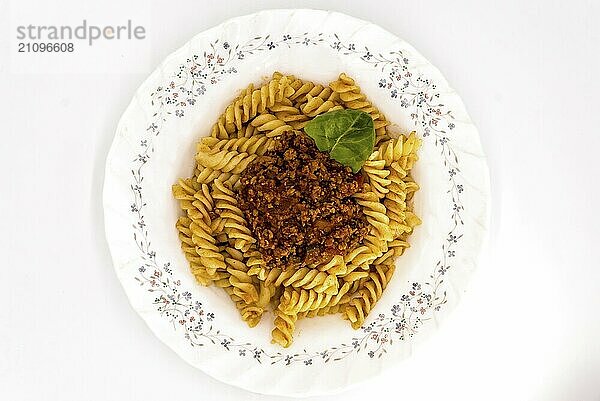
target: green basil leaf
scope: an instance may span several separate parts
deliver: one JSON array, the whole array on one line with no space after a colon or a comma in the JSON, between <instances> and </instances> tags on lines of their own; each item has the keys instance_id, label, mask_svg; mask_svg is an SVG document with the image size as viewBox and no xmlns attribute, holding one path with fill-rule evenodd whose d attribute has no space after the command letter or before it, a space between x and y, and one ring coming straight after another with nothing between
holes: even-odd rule
<instances>
[{"instance_id":1,"label":"green basil leaf","mask_svg":"<svg viewBox=\"0 0 600 401\"><path fill-rule=\"evenodd\" d=\"M357 110L346 109L331 111L316 117L307 124L304 129L305 133L313 139L320 151L329 152L330 157L344 165L351 167L354 173L358 172L373 150L375 142L375 132L372 118L368 113Z\"/></svg>"}]
</instances>

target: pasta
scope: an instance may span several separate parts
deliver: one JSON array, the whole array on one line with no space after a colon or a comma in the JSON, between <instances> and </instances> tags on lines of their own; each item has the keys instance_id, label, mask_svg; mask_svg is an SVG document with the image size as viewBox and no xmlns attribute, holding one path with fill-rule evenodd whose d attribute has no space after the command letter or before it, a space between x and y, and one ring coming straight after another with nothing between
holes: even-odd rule
<instances>
[{"instance_id":1,"label":"pasta","mask_svg":"<svg viewBox=\"0 0 600 401\"><path fill-rule=\"evenodd\" d=\"M381 264L377 265L373 265L368 278L360 288L352 294L351 299L343 310L343 317L351 322L352 327L356 329L360 328L368 314L380 298L395 269L394 264Z\"/></svg>"},{"instance_id":2,"label":"pasta","mask_svg":"<svg viewBox=\"0 0 600 401\"><path fill-rule=\"evenodd\" d=\"M289 314L284 312L278 307L275 311L274 328L272 332L272 341L279 344L284 347L288 347L292 342L293 332L295 328L295 324L298 318L298 315L294 313Z\"/></svg>"},{"instance_id":3,"label":"pasta","mask_svg":"<svg viewBox=\"0 0 600 401\"><path fill-rule=\"evenodd\" d=\"M253 237L247 225L242 212L236 205L236 199L232 190L226 185L227 181L223 182L219 179L215 179L212 185L213 193L213 198L215 201L215 210L219 212L220 218L223 222L221 231L225 233L228 239L232 242L235 249L244 251L248 251L251 245L256 241Z\"/></svg>"},{"instance_id":4,"label":"pasta","mask_svg":"<svg viewBox=\"0 0 600 401\"><path fill-rule=\"evenodd\" d=\"M413 208L413 196L419 188L411 174L421 142L414 132L407 135L396 135L387 130L389 123L383 114L368 100L354 80L345 74L326 86L276 72L268 82L258 87L251 84L241 92L216 120L208 137L201 138L196 147L195 166L192 177L178 180L172 188L174 198L179 202L182 213L176 223L182 250L198 283L222 288L232 300L242 319L251 327L256 326L266 311L271 309L274 315L272 341L284 347L290 346L297 320L331 314L341 314L355 330L360 327L381 297L394 272L396 259L410 246L408 240L415 227L421 223ZM366 233L356 245L349 246L343 255L337 254L320 262L301 264L288 268L270 266L268 254L260 253L265 240L250 229L251 218L241 209L237 198L241 177L247 168L273 149L277 140L285 133L301 129L315 117L327 112L342 109L362 110L372 118L375 131L375 148L362 167L362 188L351 196L366 221Z\"/></svg>"}]
</instances>

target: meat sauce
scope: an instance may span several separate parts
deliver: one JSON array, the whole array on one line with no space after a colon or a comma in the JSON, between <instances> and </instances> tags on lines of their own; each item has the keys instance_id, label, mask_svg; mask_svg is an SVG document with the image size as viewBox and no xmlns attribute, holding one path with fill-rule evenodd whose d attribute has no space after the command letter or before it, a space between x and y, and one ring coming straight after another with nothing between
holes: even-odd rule
<instances>
[{"instance_id":1,"label":"meat sauce","mask_svg":"<svg viewBox=\"0 0 600 401\"><path fill-rule=\"evenodd\" d=\"M344 255L361 241L368 232L366 217L352 196L362 188L362 175L353 174L351 169L330 158L328 154L318 150L313 140L301 131L285 132L276 142L274 148L252 162L241 175L237 198L239 207L243 211L251 230L257 241L258 249L269 267L296 268L304 264L326 263L335 255Z\"/></svg>"}]
</instances>

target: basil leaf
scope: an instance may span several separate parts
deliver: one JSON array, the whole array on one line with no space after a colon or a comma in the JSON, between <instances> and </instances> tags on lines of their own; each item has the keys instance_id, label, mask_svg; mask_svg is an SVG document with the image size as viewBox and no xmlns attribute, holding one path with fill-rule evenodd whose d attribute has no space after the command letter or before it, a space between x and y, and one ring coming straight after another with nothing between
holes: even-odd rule
<instances>
[{"instance_id":1,"label":"basil leaf","mask_svg":"<svg viewBox=\"0 0 600 401\"><path fill-rule=\"evenodd\" d=\"M316 117L307 124L304 129L305 133L313 139L320 151L329 152L330 157L347 166L351 167L354 173L358 172L373 150L375 142L375 132L372 118L368 113L357 110L346 109L331 111Z\"/></svg>"}]
</instances>

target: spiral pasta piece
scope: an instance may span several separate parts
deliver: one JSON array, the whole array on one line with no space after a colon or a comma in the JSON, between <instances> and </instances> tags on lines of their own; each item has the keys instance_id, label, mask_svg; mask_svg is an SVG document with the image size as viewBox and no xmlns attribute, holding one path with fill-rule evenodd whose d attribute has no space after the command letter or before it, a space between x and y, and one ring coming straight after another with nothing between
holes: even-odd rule
<instances>
[{"instance_id":1,"label":"spiral pasta piece","mask_svg":"<svg viewBox=\"0 0 600 401\"><path fill-rule=\"evenodd\" d=\"M205 267L201 265L201 260L196 251L196 247L192 239L192 235L189 227L191 223L191 219L184 217L180 217L176 223L176 227L179 232L179 236L181 243L181 247L193 273L199 283L206 286L211 285L215 275L210 276L206 271Z\"/></svg>"},{"instance_id":2,"label":"spiral pasta piece","mask_svg":"<svg viewBox=\"0 0 600 401\"><path fill-rule=\"evenodd\" d=\"M351 296L351 299L343 310L343 317L351 322L352 327L356 329L360 328L364 322L364 320L381 297L383 291L386 287L394 272L395 268L393 264L389 265L380 265L374 266L369 278L357 292Z\"/></svg>"},{"instance_id":3,"label":"spiral pasta piece","mask_svg":"<svg viewBox=\"0 0 600 401\"><path fill-rule=\"evenodd\" d=\"M197 149L197 153L203 153L214 154L224 150L229 151L236 151L240 153L246 153L249 155L255 155L262 156L267 151L271 149L273 145L273 139L261 134L255 134L248 137L244 136L237 138L232 138L213 141L209 141L206 139L217 139L215 138L207 137L198 144Z\"/></svg>"},{"instance_id":4,"label":"spiral pasta piece","mask_svg":"<svg viewBox=\"0 0 600 401\"><path fill-rule=\"evenodd\" d=\"M329 99L325 100L321 97L318 96L314 97L309 94L307 96L307 102L299 108L303 114L309 117L313 117L330 111L343 109L344 108L332 100Z\"/></svg>"},{"instance_id":5,"label":"spiral pasta piece","mask_svg":"<svg viewBox=\"0 0 600 401\"><path fill-rule=\"evenodd\" d=\"M360 276L360 271L368 270L371 263L372 263L383 254L388 251L389 242L386 240L376 235L369 234L365 238L362 244L358 246L346 255L347 269L346 273L343 277L350 277L356 279Z\"/></svg>"},{"instance_id":6,"label":"spiral pasta piece","mask_svg":"<svg viewBox=\"0 0 600 401\"><path fill-rule=\"evenodd\" d=\"M403 180L393 167L398 163L394 162L391 169L392 173L390 176L392 183L389 187L390 191L386 196L384 200L384 204L387 209L387 213L390 220L390 227L394 233L394 236L397 236L403 232L410 232L412 229L410 225L406 224L407 213L409 213L407 203L407 186Z\"/></svg>"},{"instance_id":7,"label":"spiral pasta piece","mask_svg":"<svg viewBox=\"0 0 600 401\"><path fill-rule=\"evenodd\" d=\"M291 314L285 313L278 308L275 311L274 328L272 331L272 343L276 343L286 348L290 346L292 342L293 333L295 329L295 325L298 318L297 314Z\"/></svg>"},{"instance_id":8,"label":"spiral pasta piece","mask_svg":"<svg viewBox=\"0 0 600 401\"><path fill-rule=\"evenodd\" d=\"M277 287L268 284L264 282L260 281L259 286L259 297L257 303L257 305L264 309L265 309L269 306L271 302L276 296L277 291Z\"/></svg>"},{"instance_id":9,"label":"spiral pasta piece","mask_svg":"<svg viewBox=\"0 0 600 401\"><path fill-rule=\"evenodd\" d=\"M275 137L281 135L282 133L293 129L293 127L284 121L278 119L275 115L271 114L260 114L249 123L256 128L260 132L265 132L267 137Z\"/></svg>"},{"instance_id":10,"label":"spiral pasta piece","mask_svg":"<svg viewBox=\"0 0 600 401\"><path fill-rule=\"evenodd\" d=\"M197 224L191 219L187 217L180 217L177 222L176 227L178 229L183 251L190 265L191 271L199 283L206 286L210 285L216 277L218 271L226 268L223 255L220 254L216 241L208 232L209 228L202 223Z\"/></svg>"},{"instance_id":11,"label":"spiral pasta piece","mask_svg":"<svg viewBox=\"0 0 600 401\"><path fill-rule=\"evenodd\" d=\"M358 280L365 278L369 276L369 272L364 270L355 270L342 276L341 277L344 282L348 283L352 283Z\"/></svg>"},{"instance_id":12,"label":"spiral pasta piece","mask_svg":"<svg viewBox=\"0 0 600 401\"><path fill-rule=\"evenodd\" d=\"M383 202L387 209L390 220L390 227L394 233L395 237L404 232L410 233L415 226L421 223L420 219L411 211L407 203L418 189L418 185L413 181L409 174L412 167L417 159L416 151L420 145L420 141L413 132L408 137L402 136L398 139L394 139L382 144L379 148L378 153L384 160L389 169L390 173L389 178L391 183L388 187L389 191Z\"/></svg>"},{"instance_id":13,"label":"spiral pasta piece","mask_svg":"<svg viewBox=\"0 0 600 401\"><path fill-rule=\"evenodd\" d=\"M378 153L374 152L372 156L363 164L363 171L365 172L369 186L375 195L380 199L384 197L389 191L388 187L392 182L387 178L390 174L389 170L385 168L385 160L377 159Z\"/></svg>"},{"instance_id":14,"label":"spiral pasta piece","mask_svg":"<svg viewBox=\"0 0 600 401\"><path fill-rule=\"evenodd\" d=\"M296 130L302 129L305 125L305 124L309 122L311 118L305 114L303 114L299 108L292 106L282 104L269 108L273 113L277 119L282 121Z\"/></svg>"},{"instance_id":15,"label":"spiral pasta piece","mask_svg":"<svg viewBox=\"0 0 600 401\"><path fill-rule=\"evenodd\" d=\"M229 275L228 282L232 289L231 293L247 304L263 311L267 308L270 302L274 296L276 291L275 287L264 282L251 278L248 273L249 269L248 265L244 263L246 257L244 253L234 248L226 247L224 251L231 257L225 259L228 266L227 272ZM223 283L225 287L228 283Z\"/></svg>"},{"instance_id":16,"label":"spiral pasta piece","mask_svg":"<svg viewBox=\"0 0 600 401\"><path fill-rule=\"evenodd\" d=\"M322 305L314 310L322 309L327 307L331 307L348 302L349 300L348 293L351 288L351 284L348 282L344 282L339 288L339 289L335 294L331 294L332 296L326 305Z\"/></svg>"},{"instance_id":17,"label":"spiral pasta piece","mask_svg":"<svg viewBox=\"0 0 600 401\"><path fill-rule=\"evenodd\" d=\"M218 269L224 269L223 257L220 253L215 239L212 235L210 224L211 222L209 214L213 207L213 201L206 185L201 186L198 191L191 195L194 185L193 180L179 180L178 184L173 186L174 197L179 200L182 208L188 214L188 219L180 218L175 226L179 229L181 242L186 244L184 251L194 274L198 281L205 285L209 285L212 277ZM190 251L191 246L195 247L195 254Z\"/></svg>"},{"instance_id":18,"label":"spiral pasta piece","mask_svg":"<svg viewBox=\"0 0 600 401\"><path fill-rule=\"evenodd\" d=\"M201 263L209 274L211 275L219 269L224 269L225 267L223 255L221 255L215 239L210 233L210 227L206 225L201 221L194 221L192 220L189 227L191 234L191 238L196 248L196 252L200 259Z\"/></svg>"},{"instance_id":19,"label":"spiral pasta piece","mask_svg":"<svg viewBox=\"0 0 600 401\"><path fill-rule=\"evenodd\" d=\"M227 265L227 272L230 274L229 281L233 289L233 294L234 294L249 304L259 302L259 285L253 281L252 277L247 274L248 268L243 262L232 258L224 258Z\"/></svg>"},{"instance_id":20,"label":"spiral pasta piece","mask_svg":"<svg viewBox=\"0 0 600 401\"><path fill-rule=\"evenodd\" d=\"M324 307L308 311L303 313L300 317L305 317L310 318L319 316L320 317L332 314L342 313L341 312L345 306L344 302L336 305L328 305Z\"/></svg>"},{"instance_id":21,"label":"spiral pasta piece","mask_svg":"<svg viewBox=\"0 0 600 401\"><path fill-rule=\"evenodd\" d=\"M313 268L306 267L302 267L298 269L291 269L283 270L280 268L275 268L269 269L264 281L277 287L281 286L307 289L311 289L317 292L322 292L334 294L338 292L338 282L336 276L327 272L323 272Z\"/></svg>"},{"instance_id":22,"label":"spiral pasta piece","mask_svg":"<svg viewBox=\"0 0 600 401\"><path fill-rule=\"evenodd\" d=\"M215 201L215 208L219 213L220 217L224 220L223 226L223 230L227 236L233 243L235 249L242 250L244 253L250 249L250 245L256 242L248 226L242 211L238 207L234 192L226 184L217 179L213 183L213 198Z\"/></svg>"},{"instance_id":23,"label":"spiral pasta piece","mask_svg":"<svg viewBox=\"0 0 600 401\"><path fill-rule=\"evenodd\" d=\"M354 197L357 201L357 203L363 207L363 213L367 216L367 220L371 226L371 233L387 241L391 241L393 238L393 234L389 226L389 218L386 214L386 206L380 202L377 194L372 191L367 192L361 192L354 195Z\"/></svg>"},{"instance_id":24,"label":"spiral pasta piece","mask_svg":"<svg viewBox=\"0 0 600 401\"><path fill-rule=\"evenodd\" d=\"M377 152L381 159L385 160L385 165L389 167L392 163L396 162L401 169L406 172L410 171L418 159L417 151L420 147L422 142L413 131L407 137L403 135L395 139L391 139L380 144Z\"/></svg>"},{"instance_id":25,"label":"spiral pasta piece","mask_svg":"<svg viewBox=\"0 0 600 401\"><path fill-rule=\"evenodd\" d=\"M380 236L369 234L364 239L364 245L368 247L373 256L372 257L373 259L377 258L387 251L389 242L388 240Z\"/></svg>"},{"instance_id":26,"label":"spiral pasta piece","mask_svg":"<svg viewBox=\"0 0 600 401\"><path fill-rule=\"evenodd\" d=\"M369 280L369 277L365 277L367 278L362 278L352 282L350 287L349 292L350 296L352 294L358 293L356 292L363 287L365 283Z\"/></svg>"},{"instance_id":27,"label":"spiral pasta piece","mask_svg":"<svg viewBox=\"0 0 600 401\"><path fill-rule=\"evenodd\" d=\"M341 312L343 307L348 303L350 299L347 294L351 288L351 283L344 283L340 288L339 292L329 300L329 301L326 305L300 313L297 317L307 317L324 316L329 314L333 314Z\"/></svg>"},{"instance_id":28,"label":"spiral pasta piece","mask_svg":"<svg viewBox=\"0 0 600 401\"><path fill-rule=\"evenodd\" d=\"M244 256L246 263L249 268L248 274L250 275L257 276L258 280L265 281L269 270L260 252L256 250L256 248L253 243L248 250L249 251L244 252Z\"/></svg>"},{"instance_id":29,"label":"spiral pasta piece","mask_svg":"<svg viewBox=\"0 0 600 401\"><path fill-rule=\"evenodd\" d=\"M344 257L340 255L336 255L328 262L323 264L311 265L307 266L313 269L316 269L322 272L326 272L332 275L338 275L345 274L347 271L346 261Z\"/></svg>"},{"instance_id":30,"label":"spiral pasta piece","mask_svg":"<svg viewBox=\"0 0 600 401\"><path fill-rule=\"evenodd\" d=\"M347 267L346 274L353 272L357 269L361 268L364 269L368 269L369 264L377 257L371 250L371 248L365 245L360 245L360 244L349 252L344 258Z\"/></svg>"},{"instance_id":31,"label":"spiral pasta piece","mask_svg":"<svg viewBox=\"0 0 600 401\"><path fill-rule=\"evenodd\" d=\"M216 179L227 180L233 173L223 173L222 171L200 166L196 169L194 179L200 184L208 184L212 183Z\"/></svg>"},{"instance_id":32,"label":"spiral pasta piece","mask_svg":"<svg viewBox=\"0 0 600 401\"><path fill-rule=\"evenodd\" d=\"M411 233L414 227L421 224L421 220L413 213L409 204L413 193L418 190L418 186L411 180L410 175L401 180L398 176L392 175L393 184L390 187L390 192L384 200L384 204L388 210L388 215L390 219L390 227L397 236L404 232Z\"/></svg>"},{"instance_id":33,"label":"spiral pasta piece","mask_svg":"<svg viewBox=\"0 0 600 401\"><path fill-rule=\"evenodd\" d=\"M400 248L403 248L404 243L401 243L401 240L396 239L388 243L388 247L387 251L373 261L373 265L377 266L383 264L393 264L397 255L397 252L403 253L404 249ZM363 272L367 275L359 278L361 279L365 278L369 276L369 272ZM406 247L409 247L408 243L406 243ZM393 241L399 241L395 242L392 246Z\"/></svg>"},{"instance_id":34,"label":"spiral pasta piece","mask_svg":"<svg viewBox=\"0 0 600 401\"><path fill-rule=\"evenodd\" d=\"M243 132L243 124L261 113L265 113L268 107L272 106L277 102L281 102L294 94L294 90L290 85L293 81L288 77L275 72L271 81L257 89L250 85L240 93L240 95L228 106L223 114L218 119L211 131L211 137L222 139L226 139L237 136Z\"/></svg>"},{"instance_id":35,"label":"spiral pasta piece","mask_svg":"<svg viewBox=\"0 0 600 401\"><path fill-rule=\"evenodd\" d=\"M215 138L222 138L220 139L228 138L231 133L232 135L235 131L235 125L231 123L227 124L225 115L221 115L213 126L211 132L211 136Z\"/></svg>"},{"instance_id":36,"label":"spiral pasta piece","mask_svg":"<svg viewBox=\"0 0 600 401\"><path fill-rule=\"evenodd\" d=\"M177 184L173 185L172 190L174 198L180 201L180 206L192 220L202 220L206 223L210 223L210 218L209 213L213 207L213 203L212 198L206 185L199 185L191 179L187 179L185 180L179 179Z\"/></svg>"},{"instance_id":37,"label":"spiral pasta piece","mask_svg":"<svg viewBox=\"0 0 600 401\"><path fill-rule=\"evenodd\" d=\"M279 307L283 311L288 314L293 313L297 314L299 313L321 308L329 304L334 295L321 292L321 294L313 290L298 289L291 287L284 287L283 295L282 295Z\"/></svg>"},{"instance_id":38,"label":"spiral pasta piece","mask_svg":"<svg viewBox=\"0 0 600 401\"><path fill-rule=\"evenodd\" d=\"M234 286L226 285L222 287L224 291L228 294L234 303L239 312L241 316L243 321L247 323L249 327L255 327L259 323L262 316L264 312L264 308L260 307L256 303L252 303L248 304L241 298L234 294ZM229 282L227 279L227 283Z\"/></svg>"},{"instance_id":39,"label":"spiral pasta piece","mask_svg":"<svg viewBox=\"0 0 600 401\"><path fill-rule=\"evenodd\" d=\"M295 93L290 96L290 100L297 106L302 104L306 102L307 95L317 86L312 82L308 81L302 81L298 82L294 82ZM311 96L315 96L317 94L322 92L323 86L317 85L322 89L318 89L318 93L312 92Z\"/></svg>"},{"instance_id":40,"label":"spiral pasta piece","mask_svg":"<svg viewBox=\"0 0 600 401\"><path fill-rule=\"evenodd\" d=\"M243 152L222 150L212 154L201 152L196 155L196 160L201 166L224 172L230 172L234 174L240 174L252 161L258 157L256 154L250 154Z\"/></svg>"}]
</instances>

